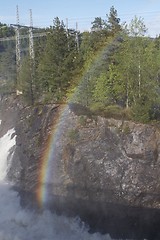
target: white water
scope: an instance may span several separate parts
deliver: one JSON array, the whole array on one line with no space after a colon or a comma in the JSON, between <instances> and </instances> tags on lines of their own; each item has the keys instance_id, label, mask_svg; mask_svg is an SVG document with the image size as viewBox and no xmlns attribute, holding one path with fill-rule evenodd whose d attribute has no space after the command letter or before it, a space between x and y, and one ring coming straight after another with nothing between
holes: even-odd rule
<instances>
[{"instance_id":1,"label":"white water","mask_svg":"<svg viewBox=\"0 0 160 240\"><path fill-rule=\"evenodd\" d=\"M10 164L11 158L9 150L15 145L16 137L15 135L12 139L12 134L14 133L14 129L10 129L0 140L0 240L110 240L109 235L102 235L98 233L92 234L88 233L88 229L82 224L78 218L68 218L63 216L59 216L52 214L48 211L45 211L41 214L31 212L21 208L18 195L15 191L11 190L11 184L7 182L6 177L8 168ZM7 158L10 156L10 159Z\"/></svg>"},{"instance_id":2,"label":"white water","mask_svg":"<svg viewBox=\"0 0 160 240\"><path fill-rule=\"evenodd\" d=\"M10 164L11 158L9 159L7 159L9 154L9 150L15 145L16 141L16 137L15 135L12 139L12 134L14 134L14 129L9 130L1 139L0 137L0 182L4 180L6 176L7 172L7 170Z\"/></svg>"}]
</instances>

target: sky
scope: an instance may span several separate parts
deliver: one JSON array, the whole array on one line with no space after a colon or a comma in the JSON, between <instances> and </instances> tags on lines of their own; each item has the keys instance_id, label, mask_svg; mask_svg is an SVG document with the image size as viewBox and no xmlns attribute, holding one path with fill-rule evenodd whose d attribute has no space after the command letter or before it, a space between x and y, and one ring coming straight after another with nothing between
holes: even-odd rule
<instances>
[{"instance_id":1,"label":"sky","mask_svg":"<svg viewBox=\"0 0 160 240\"><path fill-rule=\"evenodd\" d=\"M66 24L68 18L68 28L76 28L76 23L78 24L78 28L80 31L89 30L91 26L91 22L93 22L96 17L100 17L105 20L106 18L106 14L108 14L112 5L117 10L118 16L121 20L121 23L126 22L128 23L136 16L143 18L146 26L148 30L147 35L152 36L156 36L160 34L160 0L67 0L14 0L0 0L1 5L0 12L0 22L8 24L16 24L16 6L18 5L19 12L19 16L20 24L25 25L30 25L29 9L32 9L33 23L34 27L48 27L53 25L53 20L55 17L59 17L59 19L64 21L64 24Z\"/></svg>"}]
</instances>

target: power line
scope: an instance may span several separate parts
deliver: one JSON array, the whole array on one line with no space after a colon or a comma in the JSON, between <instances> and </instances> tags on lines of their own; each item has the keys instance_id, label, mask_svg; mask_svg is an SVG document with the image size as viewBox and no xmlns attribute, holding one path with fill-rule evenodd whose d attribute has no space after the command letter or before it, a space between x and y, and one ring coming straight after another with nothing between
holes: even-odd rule
<instances>
[{"instance_id":1,"label":"power line","mask_svg":"<svg viewBox=\"0 0 160 240\"><path fill-rule=\"evenodd\" d=\"M14 36L10 37L0 38L0 42L7 41L16 41L16 37ZM41 32L43 33L33 33L33 38L43 37L47 35L49 33L45 32ZM20 35L19 38L20 40L24 39L28 39L29 38L28 34L24 35Z\"/></svg>"},{"instance_id":2,"label":"power line","mask_svg":"<svg viewBox=\"0 0 160 240\"><path fill-rule=\"evenodd\" d=\"M71 18L67 18L66 24L68 29L71 28L77 29L76 28L76 24L78 23L80 31L81 30L88 29L88 31L91 27L92 21L93 21L95 17L89 16L89 17ZM129 13L118 14L118 17L127 17L138 15L144 15L142 16L143 18L145 14L146 15L144 21L144 22L148 24L155 23L157 24L160 20L159 21L155 20L155 15L158 14L160 15L160 11L153 11L147 12L141 11L143 12L133 13L135 12ZM17 58L18 56L18 51L19 41L22 39L28 38L28 36L26 35L20 35L19 30L20 27L28 28L31 26L21 25L19 23L19 18L18 5L17 7L17 24L9 24L13 26L14 26L16 30L17 46ZM47 34L46 32L40 33L33 33L32 31L32 38L41 37L46 36ZM6 38L0 38L0 41L11 41L15 40L15 37L10 37ZM125 22L127 22L132 19L131 18L127 18ZM40 24L40 22L45 24L47 21L42 20L44 21L39 21ZM106 18L106 16L102 16L101 19ZM36 28L40 28L40 27L37 26ZM41 28L45 28L46 27L42 27L41 25ZM151 19L152 17L153 21Z\"/></svg>"},{"instance_id":3,"label":"power line","mask_svg":"<svg viewBox=\"0 0 160 240\"><path fill-rule=\"evenodd\" d=\"M18 4L16 7L16 24L11 24L9 25L15 28L15 36L10 37L0 38L0 41L16 41L16 57L17 75L17 83L19 82L20 78L21 60L21 40L27 38L29 38L29 51L30 59L31 77L31 95L32 103L34 102L33 95L33 87L34 69L34 45L33 38L36 37L41 37L46 35L48 33L37 33L33 34L33 29L35 29L33 26L32 11L30 8L30 26L20 25L19 17L19 13ZM22 35L20 35L20 29L22 28L26 28L29 30L28 34ZM18 95L20 92L21 91L18 91Z\"/></svg>"}]
</instances>

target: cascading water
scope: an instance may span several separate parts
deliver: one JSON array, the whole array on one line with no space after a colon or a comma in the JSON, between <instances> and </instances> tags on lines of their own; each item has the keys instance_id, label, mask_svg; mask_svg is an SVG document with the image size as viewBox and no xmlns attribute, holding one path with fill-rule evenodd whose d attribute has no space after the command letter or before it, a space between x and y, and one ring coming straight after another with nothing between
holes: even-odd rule
<instances>
[{"instance_id":1,"label":"cascading water","mask_svg":"<svg viewBox=\"0 0 160 240\"><path fill-rule=\"evenodd\" d=\"M109 235L102 235L98 233L90 234L84 224L77 218L70 218L53 214L48 211L44 211L43 213L32 212L21 208L18 193L11 188L12 184L7 181L7 172L11 164L13 148L16 143L16 138L14 129L10 129L4 136L0 138L0 240L65 240L104 240L109 240L111 239Z\"/></svg>"},{"instance_id":2,"label":"cascading water","mask_svg":"<svg viewBox=\"0 0 160 240\"><path fill-rule=\"evenodd\" d=\"M15 138L17 137L15 135L12 139L12 134L16 133L15 132L14 129L12 129L10 130L1 138L0 139L0 149L1 153L0 166L0 181L3 181L5 179L7 172L7 170L9 166L9 161L11 161L11 156L9 156L10 150L15 144L16 142Z\"/></svg>"}]
</instances>

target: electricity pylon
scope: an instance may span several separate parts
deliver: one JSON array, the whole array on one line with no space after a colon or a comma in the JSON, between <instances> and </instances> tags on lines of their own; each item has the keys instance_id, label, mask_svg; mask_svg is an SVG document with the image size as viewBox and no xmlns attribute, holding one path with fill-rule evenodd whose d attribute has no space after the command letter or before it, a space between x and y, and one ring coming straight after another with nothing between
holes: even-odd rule
<instances>
[{"instance_id":1,"label":"electricity pylon","mask_svg":"<svg viewBox=\"0 0 160 240\"><path fill-rule=\"evenodd\" d=\"M33 22L32 15L32 11L30 8L30 20L29 35L29 50L30 58L33 62L34 60L34 49L33 34Z\"/></svg>"},{"instance_id":2,"label":"electricity pylon","mask_svg":"<svg viewBox=\"0 0 160 240\"><path fill-rule=\"evenodd\" d=\"M78 23L76 21L76 41L77 49L79 52L79 42L78 29Z\"/></svg>"},{"instance_id":3,"label":"electricity pylon","mask_svg":"<svg viewBox=\"0 0 160 240\"><path fill-rule=\"evenodd\" d=\"M33 106L34 102L34 90L35 86L34 82L35 74L35 62L34 57L35 57L34 53L34 49L33 34L33 22L32 15L32 11L30 8L30 20L29 35L29 47L30 63L30 71L31 77L30 82L30 86L31 102Z\"/></svg>"},{"instance_id":4,"label":"electricity pylon","mask_svg":"<svg viewBox=\"0 0 160 240\"><path fill-rule=\"evenodd\" d=\"M20 71L21 63L21 56L20 41L20 30L19 17L19 13L18 6L17 4L16 11L16 27L15 25L16 29L15 27L16 36L15 34L16 38L16 58L17 74L17 79L18 81Z\"/></svg>"}]
</instances>

